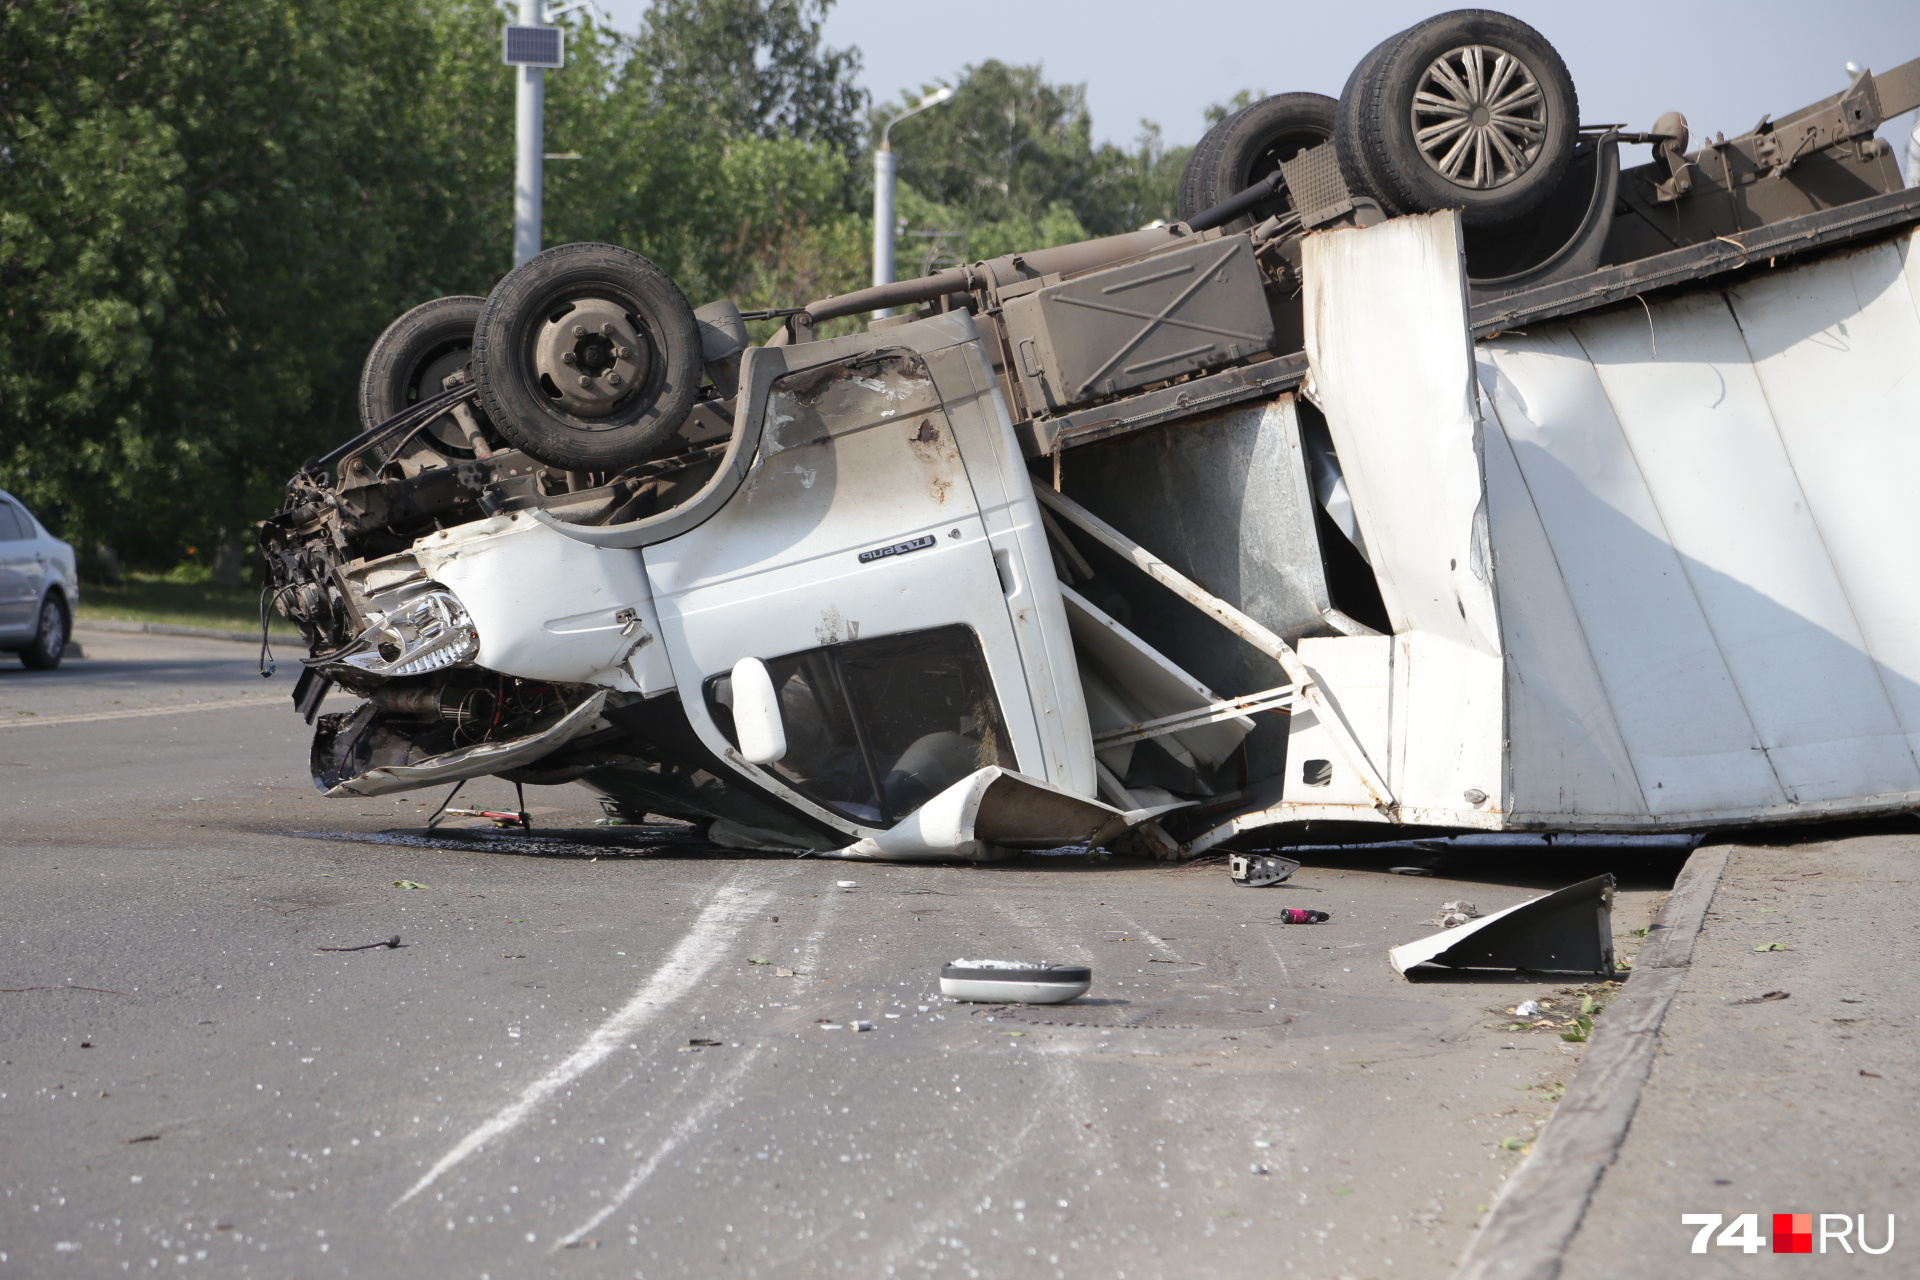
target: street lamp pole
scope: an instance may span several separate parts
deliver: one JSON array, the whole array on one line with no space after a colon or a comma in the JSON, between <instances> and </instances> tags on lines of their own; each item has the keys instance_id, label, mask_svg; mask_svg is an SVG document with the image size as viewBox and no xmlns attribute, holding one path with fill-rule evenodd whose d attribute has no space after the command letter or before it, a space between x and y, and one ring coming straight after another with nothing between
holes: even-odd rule
<instances>
[{"instance_id":1,"label":"street lamp pole","mask_svg":"<svg viewBox=\"0 0 1920 1280\"><path fill-rule=\"evenodd\" d=\"M521 64L516 87L516 153L514 195L513 260L515 266L540 253L542 233L544 118L544 67ZM524 26L544 26L546 0L519 0L519 23Z\"/></svg>"},{"instance_id":2,"label":"street lamp pole","mask_svg":"<svg viewBox=\"0 0 1920 1280\"><path fill-rule=\"evenodd\" d=\"M952 99L953 89L943 86L924 98L912 108L888 121L883 128L874 156L873 255L873 285L893 283L895 270L894 243L896 158L890 147L890 129L900 121ZM885 318L893 314L892 308L881 308L872 313L875 319Z\"/></svg>"}]
</instances>

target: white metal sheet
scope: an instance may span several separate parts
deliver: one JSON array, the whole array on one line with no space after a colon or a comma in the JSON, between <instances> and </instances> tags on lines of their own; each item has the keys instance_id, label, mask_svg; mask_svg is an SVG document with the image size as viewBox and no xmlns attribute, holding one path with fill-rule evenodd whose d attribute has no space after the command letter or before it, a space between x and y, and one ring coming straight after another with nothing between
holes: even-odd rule
<instances>
[{"instance_id":1,"label":"white metal sheet","mask_svg":"<svg viewBox=\"0 0 1920 1280\"><path fill-rule=\"evenodd\" d=\"M1394 219L1373 228L1315 233L1304 244L1306 346L1316 399L1325 413L1394 631L1424 630L1492 655L1500 651L1484 532L1478 421L1457 213L1447 212Z\"/></svg>"},{"instance_id":2,"label":"white metal sheet","mask_svg":"<svg viewBox=\"0 0 1920 1280\"><path fill-rule=\"evenodd\" d=\"M1590 821L1630 792L1599 786L1614 732L1624 744L1646 816L1676 821L1882 806L1920 789L1913 747L1920 713L1920 608L1906 582L1920 523L1906 483L1920 463L1920 336L1909 238L1768 274L1727 293L1708 290L1484 342L1481 371L1524 494L1501 495L1502 465L1489 462L1510 667L1512 749L1516 819L1529 812ZM1546 577L1541 552L1549 552L1569 610L1538 589L1505 580L1510 572ZM1574 752L1554 749L1570 732L1562 708L1593 740ZM1605 691L1608 716L1581 690L1591 678Z\"/></svg>"},{"instance_id":3,"label":"white metal sheet","mask_svg":"<svg viewBox=\"0 0 1920 1280\"><path fill-rule=\"evenodd\" d=\"M1505 719L1501 640L1489 552L1479 417L1458 216L1452 212L1395 219L1373 228L1316 234L1306 240L1304 262L1307 345L1315 395L1325 414L1396 636L1387 783L1406 821L1482 823L1503 808Z\"/></svg>"},{"instance_id":4,"label":"white metal sheet","mask_svg":"<svg viewBox=\"0 0 1920 1280\"><path fill-rule=\"evenodd\" d=\"M1616 816L1634 819L1646 811L1632 761L1538 512L1492 404L1483 397L1484 450L1489 498L1489 535L1497 553L1496 584L1504 645L1507 653L1508 753L1524 762L1516 767L1509 761L1505 791L1509 820L1525 823L1548 815L1572 815L1584 821Z\"/></svg>"},{"instance_id":5,"label":"white metal sheet","mask_svg":"<svg viewBox=\"0 0 1920 1280\"><path fill-rule=\"evenodd\" d=\"M1920 504L1913 496L1920 446L1920 255L1909 237L1832 258L1814 268L1763 276L1728 293L1781 438L1864 649L1878 662L1880 681L1908 744L1920 742L1920 600L1912 588L1914 553L1920 546Z\"/></svg>"}]
</instances>

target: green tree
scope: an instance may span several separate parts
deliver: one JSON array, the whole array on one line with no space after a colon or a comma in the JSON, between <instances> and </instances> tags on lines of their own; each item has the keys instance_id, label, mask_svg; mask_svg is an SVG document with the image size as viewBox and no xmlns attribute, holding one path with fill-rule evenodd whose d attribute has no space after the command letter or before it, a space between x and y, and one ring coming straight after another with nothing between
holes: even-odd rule
<instances>
[{"instance_id":1,"label":"green tree","mask_svg":"<svg viewBox=\"0 0 1920 1280\"><path fill-rule=\"evenodd\" d=\"M862 140L861 114L867 95L853 83L861 65L858 49L827 49L821 42L822 22L833 0L654 0L634 46L629 87L639 88L657 105L692 111L716 119L727 136L816 140L851 155Z\"/></svg>"},{"instance_id":2,"label":"green tree","mask_svg":"<svg viewBox=\"0 0 1920 1280\"><path fill-rule=\"evenodd\" d=\"M990 61L964 69L949 103L900 123L891 134L901 180L898 208L909 230L895 251L902 270L914 272L950 261L973 260L1130 230L1172 216L1176 185L1189 149L1166 149L1157 126L1144 120L1132 150L1094 142L1083 86L1049 84L1040 66L1019 67ZM869 126L875 137L885 121L905 110L910 99L872 110Z\"/></svg>"},{"instance_id":3,"label":"green tree","mask_svg":"<svg viewBox=\"0 0 1920 1280\"><path fill-rule=\"evenodd\" d=\"M169 567L189 544L210 549L271 508L292 468L357 429L357 374L370 342L398 312L437 295L487 292L509 265L513 72L498 62L503 8L486 0L0 0L0 428L0 479L80 544L113 543L133 562ZM696 302L734 290L785 304L856 280L864 226L850 210L849 154L863 100L850 81L856 54L820 48L820 4L795 0L663 0L639 39L575 24L568 67L549 76L548 150L579 151L586 160L549 166L547 239L623 242L661 261Z\"/></svg>"}]
</instances>

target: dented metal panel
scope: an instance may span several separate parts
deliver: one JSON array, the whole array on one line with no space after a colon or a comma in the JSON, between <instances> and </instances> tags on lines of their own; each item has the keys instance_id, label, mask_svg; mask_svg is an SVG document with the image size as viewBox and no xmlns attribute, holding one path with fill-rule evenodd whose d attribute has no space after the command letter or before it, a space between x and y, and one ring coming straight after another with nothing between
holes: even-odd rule
<instances>
[{"instance_id":1,"label":"dented metal panel","mask_svg":"<svg viewBox=\"0 0 1920 1280\"><path fill-rule=\"evenodd\" d=\"M1902 480L1920 464L1920 389L1912 375L1920 356L1910 235L1895 241L1768 275L1733 290L1696 293L1483 343L1481 377L1513 462L1495 467L1495 552L1539 580L1545 561L1529 544L1543 538L1562 592L1503 604L1516 642L1509 659L1515 703L1513 763L1515 819L1571 825L1664 821L1671 824L1898 807L1920 798L1915 729L1920 723L1920 613L1905 578L1918 527Z\"/></svg>"},{"instance_id":2,"label":"dented metal panel","mask_svg":"<svg viewBox=\"0 0 1920 1280\"><path fill-rule=\"evenodd\" d=\"M1306 318L1313 391L1327 419L1384 602L1394 625L1390 743L1385 769L1400 821L1485 826L1504 807L1502 655L1487 530L1464 268L1455 213L1398 218L1372 228L1318 233L1305 242Z\"/></svg>"}]
</instances>

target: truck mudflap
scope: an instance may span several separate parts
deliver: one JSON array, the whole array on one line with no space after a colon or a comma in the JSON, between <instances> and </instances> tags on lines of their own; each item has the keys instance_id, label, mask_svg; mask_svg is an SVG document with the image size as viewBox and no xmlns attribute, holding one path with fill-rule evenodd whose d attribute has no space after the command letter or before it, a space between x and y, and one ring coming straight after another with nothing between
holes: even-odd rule
<instances>
[{"instance_id":1,"label":"truck mudflap","mask_svg":"<svg viewBox=\"0 0 1920 1280\"><path fill-rule=\"evenodd\" d=\"M1184 807L1189 801L1126 812L997 766L987 766L954 783L884 833L817 855L837 859L906 862L958 860L985 861L1008 856L1017 850L1076 846L1099 847L1171 810Z\"/></svg>"},{"instance_id":2,"label":"truck mudflap","mask_svg":"<svg viewBox=\"0 0 1920 1280\"><path fill-rule=\"evenodd\" d=\"M374 796L494 774L532 764L588 731L596 724L608 695L605 690L596 692L546 728L517 738L486 742L411 761L406 744L399 744L400 761L377 764L345 778L340 776L349 763L363 755L357 744L377 727L379 709L370 701L351 714L324 717L313 746L313 775L326 798Z\"/></svg>"}]
</instances>

